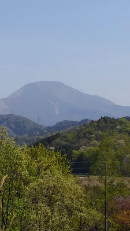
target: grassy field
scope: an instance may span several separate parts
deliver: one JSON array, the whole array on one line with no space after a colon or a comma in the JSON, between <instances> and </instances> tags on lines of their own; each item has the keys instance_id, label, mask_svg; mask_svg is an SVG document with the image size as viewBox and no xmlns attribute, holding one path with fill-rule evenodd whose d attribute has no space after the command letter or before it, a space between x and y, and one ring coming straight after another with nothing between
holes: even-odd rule
<instances>
[{"instance_id":1,"label":"grassy field","mask_svg":"<svg viewBox=\"0 0 130 231\"><path fill-rule=\"evenodd\" d=\"M79 177L81 181L82 185L87 186L93 187L96 186L101 186L104 184L101 182L101 178L98 176L79 176ZM115 178L110 177L108 180L108 182L114 181L113 182L113 184L121 183L120 182L125 184L129 189L130 187L130 177L113 177Z\"/></svg>"}]
</instances>

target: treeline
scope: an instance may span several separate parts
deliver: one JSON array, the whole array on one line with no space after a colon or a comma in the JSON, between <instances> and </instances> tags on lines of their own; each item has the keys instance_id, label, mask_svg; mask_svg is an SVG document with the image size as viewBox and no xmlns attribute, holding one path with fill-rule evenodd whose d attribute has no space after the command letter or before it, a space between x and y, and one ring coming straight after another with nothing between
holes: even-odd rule
<instances>
[{"instance_id":1,"label":"treeline","mask_svg":"<svg viewBox=\"0 0 130 231\"><path fill-rule=\"evenodd\" d=\"M86 119L79 121L75 121L65 120L61 122L56 123L55 125L46 127L46 129L49 133L62 131L66 129L71 128L77 127L90 122L90 120Z\"/></svg>"}]
</instances>

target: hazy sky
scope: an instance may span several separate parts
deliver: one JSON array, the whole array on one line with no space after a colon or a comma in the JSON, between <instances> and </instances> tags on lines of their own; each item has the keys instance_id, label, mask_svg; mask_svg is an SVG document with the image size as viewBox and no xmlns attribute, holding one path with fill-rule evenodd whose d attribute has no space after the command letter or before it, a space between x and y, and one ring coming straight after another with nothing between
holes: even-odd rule
<instances>
[{"instance_id":1,"label":"hazy sky","mask_svg":"<svg viewBox=\"0 0 130 231\"><path fill-rule=\"evenodd\" d=\"M30 82L45 80L57 80L69 85L86 93L102 96L118 104L126 105L130 105L130 0L42 0L0 0L0 97L5 97L17 89Z\"/></svg>"}]
</instances>

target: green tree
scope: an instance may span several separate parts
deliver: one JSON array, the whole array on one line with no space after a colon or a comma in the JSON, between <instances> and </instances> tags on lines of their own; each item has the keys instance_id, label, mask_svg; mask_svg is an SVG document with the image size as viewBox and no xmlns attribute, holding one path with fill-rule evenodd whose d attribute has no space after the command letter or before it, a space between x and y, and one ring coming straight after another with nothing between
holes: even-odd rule
<instances>
[{"instance_id":1,"label":"green tree","mask_svg":"<svg viewBox=\"0 0 130 231\"><path fill-rule=\"evenodd\" d=\"M60 152L56 152L47 150L41 144L37 147L24 147L16 146L14 140L9 139L5 129L1 129L0 134L0 180L1 184L0 191L1 206L0 215L0 221L1 231L28 231L32 230L45 231L51 230L55 231L87 231L94 230L95 222L100 228L101 214L90 207L88 202L89 200L85 193L84 188L80 185L79 180L75 178L71 175L71 171L66 156L61 156ZM8 176L4 182L4 178L7 174Z\"/></svg>"},{"instance_id":2,"label":"green tree","mask_svg":"<svg viewBox=\"0 0 130 231\"><path fill-rule=\"evenodd\" d=\"M17 223L18 217L22 216L22 199L24 192L24 187L26 184L27 178L27 174L24 155L23 156L24 151L20 147L16 146L13 140L8 138L8 137L7 133L5 129L1 129L0 134L0 176L1 180L5 175L9 175L8 176L0 192L1 202L0 223L2 231L3 230L9 230L10 225L12 220L15 220L15 223ZM15 228L12 229L15 230Z\"/></svg>"}]
</instances>

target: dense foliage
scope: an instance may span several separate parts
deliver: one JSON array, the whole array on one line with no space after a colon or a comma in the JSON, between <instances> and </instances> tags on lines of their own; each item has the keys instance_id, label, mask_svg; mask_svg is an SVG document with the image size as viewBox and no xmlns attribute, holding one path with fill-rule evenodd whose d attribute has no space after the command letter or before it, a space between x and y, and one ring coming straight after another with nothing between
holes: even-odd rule
<instances>
[{"instance_id":1,"label":"dense foliage","mask_svg":"<svg viewBox=\"0 0 130 231\"><path fill-rule=\"evenodd\" d=\"M104 222L105 200L107 204L108 230L117 231L125 231L130 228L129 223L130 206L129 205L129 178L126 179L122 176L128 176L129 168L129 160L130 144L129 139L130 125L128 120L124 119L116 120L102 117L100 121L94 122L67 133L61 134L58 133L47 138L44 142L48 148L46 149L41 143L35 147L17 146L13 140L9 138L5 129L0 129L0 221L0 230L3 231L64 231L104 231ZM77 170L80 165L84 164L84 168L89 169L89 172L94 175L83 179L88 182L84 185L82 180L72 176L68 158L78 163ZM61 148L62 155L57 149L54 153L52 144L60 144L67 141L73 147L71 156L68 148L68 157L62 154L67 150ZM86 146L81 146L84 136L87 141ZM80 139L76 138L77 134Z\"/></svg>"},{"instance_id":2,"label":"dense foliage","mask_svg":"<svg viewBox=\"0 0 130 231\"><path fill-rule=\"evenodd\" d=\"M114 154L115 161L119 162L120 168L120 174L127 176L130 174L130 168L129 170L130 162L130 152L129 154L130 146L130 123L129 118L125 118L117 119L107 117L103 117L97 121L91 121L88 125L88 123L73 130L66 132L56 134L48 137L42 140L43 145L48 148L52 147L56 150L61 150L61 155L67 154L67 158L71 161L71 165L73 169L73 173L84 173L91 174L91 166L96 165L98 160L98 158L100 151L100 145L105 136L112 139L113 143L112 145Z\"/></svg>"},{"instance_id":3,"label":"dense foliage","mask_svg":"<svg viewBox=\"0 0 130 231\"><path fill-rule=\"evenodd\" d=\"M95 221L99 227L102 227L101 217L103 216L94 209L89 208L87 199L83 187L81 187L79 183L70 173L68 162L65 156L61 157L59 152L48 151L41 145L35 148L33 147L29 148L25 147L16 146L13 140L8 138L5 130L2 130L0 136L0 176L1 182L0 195L1 204L0 207L0 222L1 230L5 230L20 231L24 230L28 231L32 230L36 231L37 230L56 230L54 231L69 230L91 230L91 228L95 226ZM92 220L94 216L96 220Z\"/></svg>"}]
</instances>

